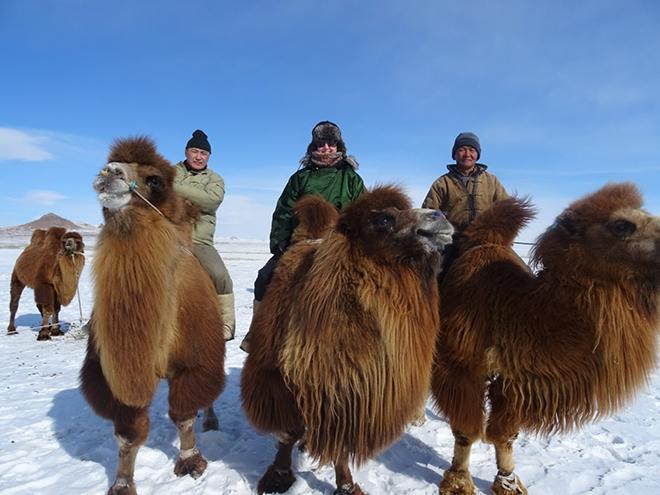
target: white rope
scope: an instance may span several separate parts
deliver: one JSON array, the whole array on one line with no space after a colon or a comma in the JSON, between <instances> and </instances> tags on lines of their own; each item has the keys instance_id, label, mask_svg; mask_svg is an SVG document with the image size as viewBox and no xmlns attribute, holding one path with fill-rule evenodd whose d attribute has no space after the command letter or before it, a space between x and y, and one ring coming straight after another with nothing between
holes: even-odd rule
<instances>
[{"instance_id":1,"label":"white rope","mask_svg":"<svg viewBox=\"0 0 660 495\"><path fill-rule=\"evenodd\" d=\"M161 211L137 190L137 185L135 181L128 183L125 179L121 179L128 185L130 191L134 193L145 202L159 214L164 218L173 223L169 218L164 215ZM185 246L179 242L179 248L185 253L189 255L194 256L194 254Z\"/></svg>"}]
</instances>

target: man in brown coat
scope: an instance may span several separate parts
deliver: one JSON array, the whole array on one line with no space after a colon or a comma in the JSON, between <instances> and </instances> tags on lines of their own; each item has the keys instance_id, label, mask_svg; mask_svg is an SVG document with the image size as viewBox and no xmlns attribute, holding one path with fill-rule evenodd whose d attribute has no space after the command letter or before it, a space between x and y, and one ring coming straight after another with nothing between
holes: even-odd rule
<instances>
[{"instance_id":1,"label":"man in brown coat","mask_svg":"<svg viewBox=\"0 0 660 495\"><path fill-rule=\"evenodd\" d=\"M437 179L432 185L421 207L441 210L453 225L455 230L453 243L445 248L442 270L439 277L441 281L457 254L457 246L460 241L460 235L464 228L474 220L478 214L486 210L496 201L510 197L496 176L487 172L487 166L476 161L480 158L481 148L478 136L471 132L462 132L456 137L452 150L452 157L456 163L447 166L449 171ZM418 412L417 416L412 423L419 426L425 422L425 405Z\"/></svg>"},{"instance_id":2,"label":"man in brown coat","mask_svg":"<svg viewBox=\"0 0 660 495\"><path fill-rule=\"evenodd\" d=\"M480 158L481 149L478 136L471 132L462 132L456 137L452 150L452 157L456 163L447 166L449 171L437 179L432 185L422 205L423 208L439 209L443 211L455 228L458 234L480 213L486 210L496 201L509 197L496 176L486 171L488 167L476 161Z\"/></svg>"}]
</instances>

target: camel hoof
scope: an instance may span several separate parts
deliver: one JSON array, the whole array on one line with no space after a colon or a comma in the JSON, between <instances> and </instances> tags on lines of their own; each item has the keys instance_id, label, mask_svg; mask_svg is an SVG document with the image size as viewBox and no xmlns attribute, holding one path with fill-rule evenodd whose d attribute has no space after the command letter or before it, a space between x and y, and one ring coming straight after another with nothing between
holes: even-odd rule
<instances>
[{"instance_id":1,"label":"camel hoof","mask_svg":"<svg viewBox=\"0 0 660 495\"><path fill-rule=\"evenodd\" d=\"M199 453L197 453L184 459L180 457L177 459L174 470L174 473L178 476L190 475L194 479L198 478L205 472L207 465L207 460Z\"/></svg>"},{"instance_id":2,"label":"camel hoof","mask_svg":"<svg viewBox=\"0 0 660 495\"><path fill-rule=\"evenodd\" d=\"M113 484L108 491L107 495L137 495L136 487L133 481L128 482L123 480L116 480Z\"/></svg>"},{"instance_id":3,"label":"camel hoof","mask_svg":"<svg viewBox=\"0 0 660 495\"><path fill-rule=\"evenodd\" d=\"M476 488L468 471L460 470L451 470L445 471L443 478L439 486L439 495L476 495Z\"/></svg>"},{"instance_id":4,"label":"camel hoof","mask_svg":"<svg viewBox=\"0 0 660 495\"><path fill-rule=\"evenodd\" d=\"M491 487L491 489L494 495L528 495L528 492L525 486L517 475L513 472L508 475L498 472Z\"/></svg>"},{"instance_id":5,"label":"camel hoof","mask_svg":"<svg viewBox=\"0 0 660 495\"><path fill-rule=\"evenodd\" d=\"M354 483L348 483L336 489L333 493L333 495L368 495L362 491L358 484Z\"/></svg>"},{"instance_id":6,"label":"camel hoof","mask_svg":"<svg viewBox=\"0 0 660 495\"><path fill-rule=\"evenodd\" d=\"M202 430L203 432L210 431L215 431L219 430L219 422L216 416L215 418L206 418L203 422L202 426Z\"/></svg>"},{"instance_id":7,"label":"camel hoof","mask_svg":"<svg viewBox=\"0 0 660 495\"><path fill-rule=\"evenodd\" d=\"M50 340L51 340L50 332L47 330L42 330L38 333L37 340L37 341Z\"/></svg>"},{"instance_id":8,"label":"camel hoof","mask_svg":"<svg viewBox=\"0 0 660 495\"><path fill-rule=\"evenodd\" d=\"M285 493L295 481L295 477L291 469L277 469L274 465L270 465L268 469L258 483L257 491L259 495L266 493Z\"/></svg>"}]
</instances>

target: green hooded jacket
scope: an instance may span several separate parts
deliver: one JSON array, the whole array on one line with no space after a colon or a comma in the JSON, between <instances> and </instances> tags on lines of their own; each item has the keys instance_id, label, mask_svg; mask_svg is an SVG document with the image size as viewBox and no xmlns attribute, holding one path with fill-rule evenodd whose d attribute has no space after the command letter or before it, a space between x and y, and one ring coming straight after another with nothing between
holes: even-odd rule
<instances>
[{"instance_id":1,"label":"green hooded jacket","mask_svg":"<svg viewBox=\"0 0 660 495\"><path fill-rule=\"evenodd\" d=\"M320 196L336 206L340 210L357 198L366 190L362 179L356 171L357 164L352 157L345 157L337 165L326 168L320 168L308 160L302 159L304 167L293 174L289 179L278 201L273 215L270 236L270 249L273 254L278 254L288 242L295 227L295 220L292 211L295 202L303 196L311 194Z\"/></svg>"},{"instance_id":2,"label":"green hooded jacket","mask_svg":"<svg viewBox=\"0 0 660 495\"><path fill-rule=\"evenodd\" d=\"M224 199L225 189L223 178L208 167L203 170L197 171L188 169L183 161L175 164L174 190L180 195L196 204L200 209L200 217L194 226L193 235L193 244L199 244L213 246L216 223L216 211Z\"/></svg>"}]
</instances>

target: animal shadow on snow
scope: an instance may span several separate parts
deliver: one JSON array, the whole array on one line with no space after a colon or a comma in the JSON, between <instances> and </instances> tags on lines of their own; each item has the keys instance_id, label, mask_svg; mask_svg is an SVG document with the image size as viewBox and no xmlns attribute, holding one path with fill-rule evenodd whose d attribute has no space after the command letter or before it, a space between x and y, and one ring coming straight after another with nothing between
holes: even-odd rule
<instances>
[{"instance_id":1,"label":"animal shadow on snow","mask_svg":"<svg viewBox=\"0 0 660 495\"><path fill-rule=\"evenodd\" d=\"M54 437L67 454L76 459L95 462L103 466L109 481L115 478L117 463L117 446L114 436L113 422L97 417L83 397L79 388L59 391L55 396L48 414L54 421ZM240 462L240 456L230 449L237 437L249 430L251 436L258 436L251 428L240 410L239 386L240 382L240 368L230 368L226 377L226 389L214 402L214 408L218 416L220 427L219 431L201 432L201 410L195 426L198 446L203 454L210 463L219 460L232 467L248 467L251 460ZM178 443L178 434L175 426L168 416L168 384L162 380L151 404L149 414L151 425L146 443L138 453L136 465L140 465L140 459L144 454L144 447L161 451L165 454L172 470L179 452ZM256 487L258 477L253 481Z\"/></svg>"},{"instance_id":2,"label":"animal shadow on snow","mask_svg":"<svg viewBox=\"0 0 660 495\"><path fill-rule=\"evenodd\" d=\"M410 432L406 432L393 444L379 455L375 460L395 473L404 474L408 477L424 481L431 485L438 485L438 473L426 466L434 466L444 471L450 469L450 462L440 456L436 450L417 437L413 436ZM427 405L426 410L427 422L442 422L449 431L449 424ZM474 477L473 481L479 490L484 493L490 493L491 481ZM412 429L413 434L416 429Z\"/></svg>"},{"instance_id":3,"label":"animal shadow on snow","mask_svg":"<svg viewBox=\"0 0 660 495\"><path fill-rule=\"evenodd\" d=\"M42 321L42 316L38 313L26 313L28 314L17 315L15 320L16 328L19 333L29 330L36 336L39 332ZM70 327L71 323L60 314L60 319L59 323L61 331L66 334Z\"/></svg>"}]
</instances>

